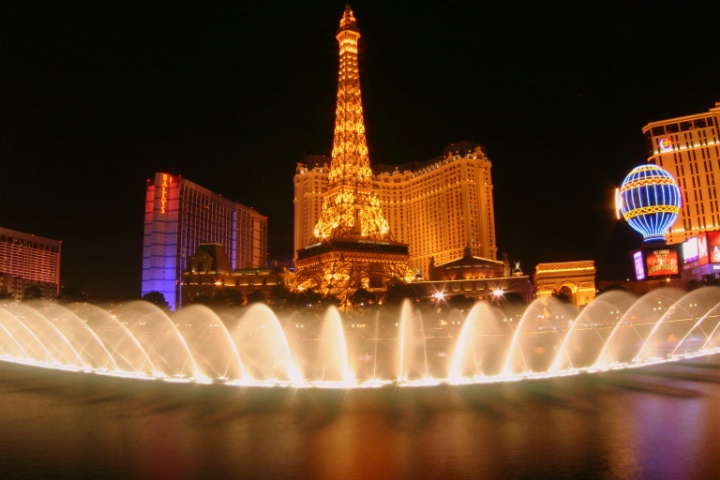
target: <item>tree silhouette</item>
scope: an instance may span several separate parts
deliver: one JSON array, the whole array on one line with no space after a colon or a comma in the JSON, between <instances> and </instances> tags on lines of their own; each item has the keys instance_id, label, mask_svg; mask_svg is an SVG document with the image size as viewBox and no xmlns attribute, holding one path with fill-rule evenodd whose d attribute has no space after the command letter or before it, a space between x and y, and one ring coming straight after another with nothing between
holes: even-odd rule
<instances>
[{"instance_id":1,"label":"tree silhouette","mask_svg":"<svg viewBox=\"0 0 720 480\"><path fill-rule=\"evenodd\" d=\"M248 304L260 302L263 303L267 303L267 300L266 295L263 291L259 290L256 290L251 293L247 295L247 302Z\"/></svg>"},{"instance_id":2,"label":"tree silhouette","mask_svg":"<svg viewBox=\"0 0 720 480\"><path fill-rule=\"evenodd\" d=\"M142 296L143 300L147 301L154 304L163 309L168 310L170 309L170 307L164 296L161 292L156 291L152 291Z\"/></svg>"},{"instance_id":3,"label":"tree silhouette","mask_svg":"<svg viewBox=\"0 0 720 480\"><path fill-rule=\"evenodd\" d=\"M39 286L35 285L29 285L24 291L23 300L30 300L39 299L43 298L43 293Z\"/></svg>"},{"instance_id":4,"label":"tree silhouette","mask_svg":"<svg viewBox=\"0 0 720 480\"><path fill-rule=\"evenodd\" d=\"M359 288L351 295L349 299L351 303L355 306L362 306L374 304L377 300L377 296L373 293L364 288Z\"/></svg>"},{"instance_id":5,"label":"tree silhouette","mask_svg":"<svg viewBox=\"0 0 720 480\"><path fill-rule=\"evenodd\" d=\"M69 303L70 302L88 302L88 295L87 293L76 288L63 286L60 297L57 299L61 302Z\"/></svg>"},{"instance_id":6,"label":"tree silhouette","mask_svg":"<svg viewBox=\"0 0 720 480\"><path fill-rule=\"evenodd\" d=\"M409 284L397 278L393 278L389 283L383 301L384 304L391 305L399 305L406 299L410 299L412 300L419 299L424 297L424 291L421 286L414 284Z\"/></svg>"},{"instance_id":7,"label":"tree silhouette","mask_svg":"<svg viewBox=\"0 0 720 480\"><path fill-rule=\"evenodd\" d=\"M627 291L624 287L617 283L613 283L604 287L599 290L598 295L608 291Z\"/></svg>"},{"instance_id":8,"label":"tree silhouette","mask_svg":"<svg viewBox=\"0 0 720 480\"><path fill-rule=\"evenodd\" d=\"M446 301L447 305L451 308L455 308L459 310L463 310L470 309L477 301L475 298L467 296L463 294L456 295L447 296Z\"/></svg>"},{"instance_id":9,"label":"tree silhouette","mask_svg":"<svg viewBox=\"0 0 720 480\"><path fill-rule=\"evenodd\" d=\"M274 306L281 307L292 305L293 294L287 286L281 284L277 284L270 288L268 299L268 303Z\"/></svg>"},{"instance_id":10,"label":"tree silhouette","mask_svg":"<svg viewBox=\"0 0 720 480\"><path fill-rule=\"evenodd\" d=\"M321 304L324 298L320 293L312 289L308 289L300 291L294 292L289 299L289 305L297 309L318 307Z\"/></svg>"},{"instance_id":11,"label":"tree silhouette","mask_svg":"<svg viewBox=\"0 0 720 480\"><path fill-rule=\"evenodd\" d=\"M237 290L231 289L226 290L225 304L229 306L241 306L244 302L244 298L241 292Z\"/></svg>"}]
</instances>

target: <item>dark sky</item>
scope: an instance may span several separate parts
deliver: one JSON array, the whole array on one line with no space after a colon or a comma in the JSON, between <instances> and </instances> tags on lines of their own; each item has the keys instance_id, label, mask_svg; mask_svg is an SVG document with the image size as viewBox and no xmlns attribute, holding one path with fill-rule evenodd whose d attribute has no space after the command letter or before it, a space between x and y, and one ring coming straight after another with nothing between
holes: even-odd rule
<instances>
[{"instance_id":1,"label":"dark sky","mask_svg":"<svg viewBox=\"0 0 720 480\"><path fill-rule=\"evenodd\" d=\"M170 171L268 215L270 255L292 255L292 176L305 154L330 154L337 81L337 44L334 38L344 1L102 1L0 1L0 76L1 88L0 226L63 240L63 284L88 290L94 298L139 296L145 180L158 171ZM468 140L483 144L492 162L498 248L531 274L537 262L595 258L601 279L629 275L628 250L639 245L640 237L614 218L611 195L627 173L646 158L642 127L651 121L707 111L720 99L720 40L717 23L720 7L687 1L668 10L662 3L616 6L606 2L429 2L352 1L361 32L360 73L371 162L389 164L429 160L453 142Z\"/></svg>"}]
</instances>

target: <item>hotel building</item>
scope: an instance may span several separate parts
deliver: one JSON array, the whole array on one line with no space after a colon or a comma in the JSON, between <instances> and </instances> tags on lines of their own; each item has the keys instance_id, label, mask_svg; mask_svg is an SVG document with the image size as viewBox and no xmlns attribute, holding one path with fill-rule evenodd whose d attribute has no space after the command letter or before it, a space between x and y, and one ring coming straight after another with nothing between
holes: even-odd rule
<instances>
[{"instance_id":1,"label":"hotel building","mask_svg":"<svg viewBox=\"0 0 720 480\"><path fill-rule=\"evenodd\" d=\"M468 246L472 255L492 260L497 258L494 223L493 187L491 177L491 163L480 146L467 142L461 142L446 147L442 155L424 162L412 162L396 165L375 165L373 179L385 216L396 241L410 245L408 266L428 279L431 260L437 266L463 257ZM294 181L294 246L296 252L312 242L314 229L320 216L323 196L328 187L329 158L321 156L309 156L297 165Z\"/></svg>"},{"instance_id":2,"label":"hotel building","mask_svg":"<svg viewBox=\"0 0 720 480\"><path fill-rule=\"evenodd\" d=\"M278 266L266 268L256 268L232 269L230 262L225 254L223 245L218 243L202 243L189 259L187 267L182 274L182 293L184 306L195 302L224 303L231 306L241 304L257 291L271 294L273 287L280 286L290 289L295 274L285 267Z\"/></svg>"},{"instance_id":3,"label":"hotel building","mask_svg":"<svg viewBox=\"0 0 720 480\"><path fill-rule=\"evenodd\" d=\"M319 155L307 155L302 162L297 164L296 173L293 180L294 184L294 251L296 255L298 250L314 243L314 229L319 220L322 207L323 195L328 189L328 179L330 158Z\"/></svg>"},{"instance_id":4,"label":"hotel building","mask_svg":"<svg viewBox=\"0 0 720 480\"><path fill-rule=\"evenodd\" d=\"M37 286L41 291L44 298L56 298L60 292L60 275L61 241L53 240L32 234L24 233L0 227L0 293L8 295L16 300L22 299L25 289L30 286Z\"/></svg>"},{"instance_id":5,"label":"hotel building","mask_svg":"<svg viewBox=\"0 0 720 480\"><path fill-rule=\"evenodd\" d=\"M680 243L703 232L720 229L720 203L718 199L718 191L720 183L720 102L716 102L714 107L707 112L648 123L642 130L646 138L648 153L648 161L654 163L669 172L677 181L682 194L682 207L677 220L666 235L666 241L670 244Z\"/></svg>"},{"instance_id":6,"label":"hotel building","mask_svg":"<svg viewBox=\"0 0 720 480\"><path fill-rule=\"evenodd\" d=\"M263 268L266 262L267 250L267 218L253 209L223 197L182 177L159 172L152 181L148 181L145 206L142 281L142 295L155 291L162 293L172 309L177 309L182 305L181 278L190 257L202 243L215 242L222 244L232 269L247 268Z\"/></svg>"}]
</instances>

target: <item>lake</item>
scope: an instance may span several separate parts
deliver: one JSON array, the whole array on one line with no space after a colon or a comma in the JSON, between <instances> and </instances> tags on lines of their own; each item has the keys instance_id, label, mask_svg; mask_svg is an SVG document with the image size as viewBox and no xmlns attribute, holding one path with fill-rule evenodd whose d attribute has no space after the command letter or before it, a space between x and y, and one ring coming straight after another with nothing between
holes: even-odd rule
<instances>
[{"instance_id":1,"label":"lake","mask_svg":"<svg viewBox=\"0 0 720 480\"><path fill-rule=\"evenodd\" d=\"M400 388L396 386L346 391L338 390L227 387L223 385L169 384L164 382L107 378L92 374L60 372L0 363L0 478L143 479L241 478L264 479L414 479L715 479L720 475L720 358L708 358L623 371L489 385Z\"/></svg>"}]
</instances>

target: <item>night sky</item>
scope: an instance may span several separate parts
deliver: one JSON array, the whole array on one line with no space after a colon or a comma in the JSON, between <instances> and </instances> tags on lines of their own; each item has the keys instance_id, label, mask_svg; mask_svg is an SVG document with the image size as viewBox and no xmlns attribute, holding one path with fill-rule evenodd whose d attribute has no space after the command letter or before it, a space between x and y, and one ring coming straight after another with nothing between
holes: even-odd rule
<instances>
[{"instance_id":1,"label":"night sky","mask_svg":"<svg viewBox=\"0 0 720 480\"><path fill-rule=\"evenodd\" d=\"M91 300L139 296L140 289L145 181L158 171L170 171L269 216L269 254L292 256L292 181L296 164L306 155L331 153L338 65L335 32L344 7L344 1L185 2L187 1L0 2L1 147L0 152L0 226L63 241L62 280L65 286L89 291ZM641 128L650 121L708 111L720 97L720 37L717 26L720 8L687 1L668 9L660 3L616 7L606 2L431 2L396 2L358 0L351 3L360 27L360 76L371 162L389 164L429 160L453 142L465 140L482 144L492 160L497 246L531 274L537 262L596 259L600 279L625 278L630 270L628 251L641 243L641 237L615 218L612 206L613 190L633 167L647 159Z\"/></svg>"}]
</instances>

